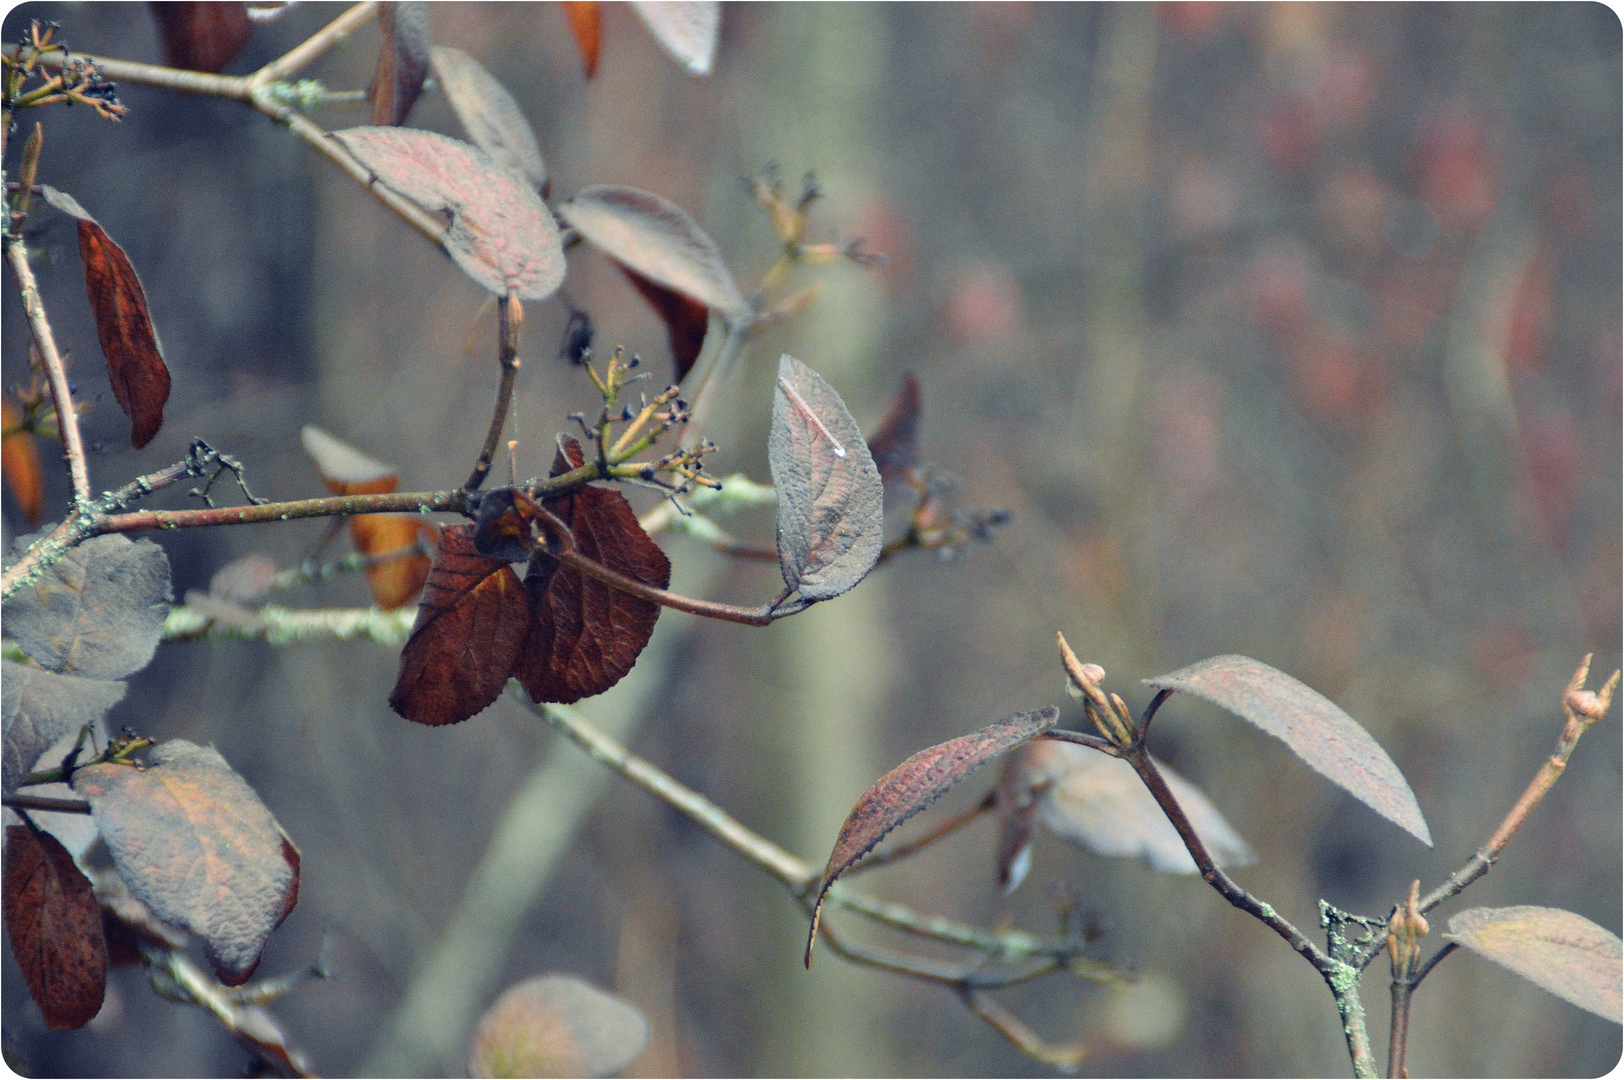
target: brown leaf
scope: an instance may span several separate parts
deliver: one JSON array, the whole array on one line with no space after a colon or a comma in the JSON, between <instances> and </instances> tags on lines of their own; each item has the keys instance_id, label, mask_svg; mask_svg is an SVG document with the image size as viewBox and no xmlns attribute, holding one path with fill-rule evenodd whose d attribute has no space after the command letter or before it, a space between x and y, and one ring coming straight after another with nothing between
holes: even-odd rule
<instances>
[{"instance_id":1,"label":"brown leaf","mask_svg":"<svg viewBox=\"0 0 1624 1080\"><path fill-rule=\"evenodd\" d=\"M471 141L497 162L523 177L538 191L546 191L547 169L534 133L518 104L502 84L475 60L460 50L447 47L436 47L431 50L432 61L442 88L458 119Z\"/></svg>"},{"instance_id":2,"label":"brown leaf","mask_svg":"<svg viewBox=\"0 0 1624 1080\"><path fill-rule=\"evenodd\" d=\"M315 461L328 489L336 495L383 494L394 492L399 482L399 474L392 469L313 425L306 425L301 431L301 442L308 455Z\"/></svg>"},{"instance_id":3,"label":"brown leaf","mask_svg":"<svg viewBox=\"0 0 1624 1080\"><path fill-rule=\"evenodd\" d=\"M469 1077L592 1077L613 1075L637 1058L648 1045L650 1025L641 1012L627 1002L571 975L546 975L525 980L507 989L480 1019L470 1047Z\"/></svg>"},{"instance_id":4,"label":"brown leaf","mask_svg":"<svg viewBox=\"0 0 1624 1080\"><path fill-rule=\"evenodd\" d=\"M24 824L6 827L4 882L4 917L12 950L33 998L51 1030L80 1028L100 1011L105 991L107 951L100 910L90 883L63 845L49 834Z\"/></svg>"},{"instance_id":5,"label":"brown leaf","mask_svg":"<svg viewBox=\"0 0 1624 1080\"><path fill-rule=\"evenodd\" d=\"M44 501L44 490L39 457L32 433L16 430L0 439L0 472L20 511L31 526L37 525L43 515ZM10 399L0 400L0 425L9 430L17 427L24 420L21 411Z\"/></svg>"},{"instance_id":6,"label":"brown leaf","mask_svg":"<svg viewBox=\"0 0 1624 1080\"><path fill-rule=\"evenodd\" d=\"M87 291L114 396L122 410L132 419L131 442L137 450L147 444L161 427L164 407L170 392L170 378L151 319L142 283L125 252L73 198L48 186L41 186L45 199L54 207L78 219L78 237Z\"/></svg>"},{"instance_id":7,"label":"brown leaf","mask_svg":"<svg viewBox=\"0 0 1624 1080\"><path fill-rule=\"evenodd\" d=\"M1451 917L1443 937L1499 964L1569 1002L1616 1023L1624 1023L1624 943L1610 931L1573 912L1538 906L1518 906L1503 908L1470 908Z\"/></svg>"},{"instance_id":8,"label":"brown leaf","mask_svg":"<svg viewBox=\"0 0 1624 1080\"><path fill-rule=\"evenodd\" d=\"M535 551L538 544L531 525L539 518L539 512L532 501L509 487L488 492L480 502L480 511L475 534L475 546L483 556L510 562L526 561Z\"/></svg>"},{"instance_id":9,"label":"brown leaf","mask_svg":"<svg viewBox=\"0 0 1624 1080\"><path fill-rule=\"evenodd\" d=\"M571 32L582 58L586 79L592 80L598 65L601 41L601 14L597 0L563 0L562 5L569 22Z\"/></svg>"},{"instance_id":10,"label":"brown leaf","mask_svg":"<svg viewBox=\"0 0 1624 1080\"><path fill-rule=\"evenodd\" d=\"M514 672L534 702L568 703L605 691L628 673L651 636L660 611L657 604L614 589L557 562L539 550L531 560L525 583L531 606L530 634ZM548 501L547 508L571 527L579 553L624 575L662 589L669 584L670 564L663 552L642 529L625 498L615 491L588 485L567 496ZM569 439L553 468L554 476L585 462L579 444Z\"/></svg>"},{"instance_id":11,"label":"brown leaf","mask_svg":"<svg viewBox=\"0 0 1624 1080\"><path fill-rule=\"evenodd\" d=\"M1152 687L1183 690L1217 704L1285 742L1300 758L1380 814L1431 846L1430 832L1409 784L1383 749L1361 725L1331 701L1290 676L1259 661L1238 654L1215 657L1144 682Z\"/></svg>"},{"instance_id":12,"label":"brown leaf","mask_svg":"<svg viewBox=\"0 0 1624 1080\"><path fill-rule=\"evenodd\" d=\"M680 383L691 369L703 347L709 323L709 310L706 306L662 285L616 261L638 292L655 310L666 326L674 364L673 383Z\"/></svg>"},{"instance_id":13,"label":"brown leaf","mask_svg":"<svg viewBox=\"0 0 1624 1080\"><path fill-rule=\"evenodd\" d=\"M1181 839L1135 771L1127 762L1081 745L1040 739L1017 748L1006 760L996 796L996 809L1003 827L999 844L998 882L1010 893L1023 878L1033 825L1040 824L1062 838L1103 856L1142 856L1156 871L1193 874L1198 870ZM1255 855L1199 789L1164 765L1158 765L1165 780L1219 867L1242 865L1255 861Z\"/></svg>"},{"instance_id":14,"label":"brown leaf","mask_svg":"<svg viewBox=\"0 0 1624 1080\"><path fill-rule=\"evenodd\" d=\"M905 373L903 382L867 443L883 482L888 486L905 478L920 462L919 433L923 409L921 385L912 371Z\"/></svg>"},{"instance_id":15,"label":"brown leaf","mask_svg":"<svg viewBox=\"0 0 1624 1080\"><path fill-rule=\"evenodd\" d=\"M375 602L383 610L393 610L406 605L416 598L423 587L430 571L431 560L417 545L420 538L431 541L435 540L435 526L414 514L370 514L350 517L349 525L352 543L358 553L370 556L381 556L411 548L413 552L366 566L364 573Z\"/></svg>"},{"instance_id":16,"label":"brown leaf","mask_svg":"<svg viewBox=\"0 0 1624 1080\"><path fill-rule=\"evenodd\" d=\"M170 67L218 74L242 50L254 31L245 2L153 2L149 7L158 25L164 48L165 64Z\"/></svg>"},{"instance_id":17,"label":"brown leaf","mask_svg":"<svg viewBox=\"0 0 1624 1080\"><path fill-rule=\"evenodd\" d=\"M825 893L838 877L872 849L893 829L925 808L963 780L987 760L1034 738L1057 723L1059 710L1051 706L1037 710L1015 713L978 731L920 751L880 778L862 795L843 824L817 890L804 962L809 966Z\"/></svg>"},{"instance_id":18,"label":"brown leaf","mask_svg":"<svg viewBox=\"0 0 1624 1080\"><path fill-rule=\"evenodd\" d=\"M499 696L520 654L530 623L529 605L521 581L505 561L480 556L474 544L474 525L461 524L443 527L412 632L402 652L400 673L388 703L398 714L411 721L435 726L459 722L483 710Z\"/></svg>"},{"instance_id":19,"label":"brown leaf","mask_svg":"<svg viewBox=\"0 0 1624 1080\"><path fill-rule=\"evenodd\" d=\"M145 769L118 764L91 765L74 772L73 790L90 803L97 828L112 854L115 867L134 895L148 905L158 918L202 936L220 979L229 985L239 985L253 975L268 937L284 915L289 896L296 886L296 872L283 855L284 831L247 783L211 748L176 739L153 748Z\"/></svg>"},{"instance_id":20,"label":"brown leaf","mask_svg":"<svg viewBox=\"0 0 1624 1080\"><path fill-rule=\"evenodd\" d=\"M715 0L633 0L633 7L662 48L693 75L707 76L712 70L719 31L721 7Z\"/></svg>"},{"instance_id":21,"label":"brown leaf","mask_svg":"<svg viewBox=\"0 0 1624 1080\"><path fill-rule=\"evenodd\" d=\"M383 183L435 213L448 212L452 219L444 240L448 255L476 282L498 296L513 294L524 300L543 300L555 293L564 279L565 259L556 221L535 191L519 177L475 147L432 132L377 126L347 129L332 134Z\"/></svg>"},{"instance_id":22,"label":"brown leaf","mask_svg":"<svg viewBox=\"0 0 1624 1080\"><path fill-rule=\"evenodd\" d=\"M382 37L376 71L366 92L373 104L372 124L380 126L397 126L403 123L420 94L429 69L431 44L428 4L420 2L384 2L379 4L378 21Z\"/></svg>"}]
</instances>

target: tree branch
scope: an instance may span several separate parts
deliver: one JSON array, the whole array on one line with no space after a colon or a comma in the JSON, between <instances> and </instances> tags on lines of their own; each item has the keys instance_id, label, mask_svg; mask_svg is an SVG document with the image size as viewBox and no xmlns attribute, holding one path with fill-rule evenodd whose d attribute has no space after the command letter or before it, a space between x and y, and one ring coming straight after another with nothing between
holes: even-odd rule
<instances>
[{"instance_id":1,"label":"tree branch","mask_svg":"<svg viewBox=\"0 0 1624 1080\"><path fill-rule=\"evenodd\" d=\"M74 492L76 505L82 506L90 500L90 485L86 458L76 411L64 366L39 294L36 280L28 263L26 248L20 239L7 237L4 242L7 258L17 279L25 312L34 338L39 347L57 417L58 428L63 442L65 457Z\"/></svg>"}]
</instances>

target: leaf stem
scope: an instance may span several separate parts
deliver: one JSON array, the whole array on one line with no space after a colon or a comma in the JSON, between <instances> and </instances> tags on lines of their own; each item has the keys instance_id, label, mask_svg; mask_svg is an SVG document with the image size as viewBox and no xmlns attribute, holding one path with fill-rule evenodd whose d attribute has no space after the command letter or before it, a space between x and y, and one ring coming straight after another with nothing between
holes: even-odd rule
<instances>
[{"instance_id":1,"label":"leaf stem","mask_svg":"<svg viewBox=\"0 0 1624 1080\"><path fill-rule=\"evenodd\" d=\"M463 487L464 491L473 492L481 486L490 470L512 402L513 391L520 362L518 354L523 320L523 309L518 299L510 295L499 297L497 301L499 318L498 341L498 358L501 372L496 403L485 441L470 475Z\"/></svg>"},{"instance_id":2,"label":"leaf stem","mask_svg":"<svg viewBox=\"0 0 1624 1080\"><path fill-rule=\"evenodd\" d=\"M371 0L358 3L281 57L264 66L248 78L258 85L285 79L297 73L372 19L377 14L377 4Z\"/></svg>"},{"instance_id":3,"label":"leaf stem","mask_svg":"<svg viewBox=\"0 0 1624 1080\"><path fill-rule=\"evenodd\" d=\"M13 794L0 800L0 805L16 809L66 813L91 814L90 804L83 800L19 794Z\"/></svg>"},{"instance_id":4,"label":"leaf stem","mask_svg":"<svg viewBox=\"0 0 1624 1080\"><path fill-rule=\"evenodd\" d=\"M81 508L89 503L90 487L86 456L79 427L77 414L61 357L37 287L37 282L28 263L26 248L21 240L8 237L4 241L7 259L17 279L26 316L42 357L63 443L66 462L74 493L76 506Z\"/></svg>"}]
</instances>

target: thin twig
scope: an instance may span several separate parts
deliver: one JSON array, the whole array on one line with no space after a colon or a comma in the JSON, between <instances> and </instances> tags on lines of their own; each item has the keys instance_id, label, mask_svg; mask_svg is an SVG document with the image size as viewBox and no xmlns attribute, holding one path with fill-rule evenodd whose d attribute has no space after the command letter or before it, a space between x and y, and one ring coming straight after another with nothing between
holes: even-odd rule
<instances>
[{"instance_id":1,"label":"thin twig","mask_svg":"<svg viewBox=\"0 0 1624 1080\"><path fill-rule=\"evenodd\" d=\"M90 804L82 800L18 794L12 794L0 800L0 804L14 809L64 813L87 814L91 813Z\"/></svg>"},{"instance_id":2,"label":"thin twig","mask_svg":"<svg viewBox=\"0 0 1624 1080\"><path fill-rule=\"evenodd\" d=\"M355 5L284 55L261 68L249 77L257 85L287 78L297 73L372 19L377 14L377 4L370 0Z\"/></svg>"},{"instance_id":3,"label":"thin twig","mask_svg":"<svg viewBox=\"0 0 1624 1080\"><path fill-rule=\"evenodd\" d=\"M518 354L523 320L523 309L518 299L512 296L498 297L499 326L498 337L498 355L500 374L497 400L486 438L469 478L463 486L464 491L474 492L481 486L491 467L511 405L513 392L520 361Z\"/></svg>"},{"instance_id":4,"label":"thin twig","mask_svg":"<svg viewBox=\"0 0 1624 1080\"><path fill-rule=\"evenodd\" d=\"M44 364L76 502L81 506L89 502L91 492L86 458L76 411L64 366L39 294L36 280L28 263L26 248L20 239L6 238L6 255L19 284L24 310Z\"/></svg>"},{"instance_id":5,"label":"thin twig","mask_svg":"<svg viewBox=\"0 0 1624 1080\"><path fill-rule=\"evenodd\" d=\"M945 820L926 833L907 842L898 844L884 851L873 852L846 870L842 876L847 878L880 866L896 863L914 855L953 833L993 809L995 796L994 792L989 792L982 802Z\"/></svg>"},{"instance_id":6,"label":"thin twig","mask_svg":"<svg viewBox=\"0 0 1624 1080\"><path fill-rule=\"evenodd\" d=\"M94 524L93 534L138 532L155 529L167 530L295 520L299 519L385 512L429 512L468 513L469 502L466 491L449 491L337 496L244 506L224 507L201 510L169 511L165 510L137 511L100 517Z\"/></svg>"}]
</instances>

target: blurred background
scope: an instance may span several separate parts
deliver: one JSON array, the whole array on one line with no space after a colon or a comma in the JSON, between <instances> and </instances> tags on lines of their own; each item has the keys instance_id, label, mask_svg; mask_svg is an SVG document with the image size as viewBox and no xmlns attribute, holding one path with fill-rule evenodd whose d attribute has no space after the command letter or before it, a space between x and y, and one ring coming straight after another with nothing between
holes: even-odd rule
<instances>
[{"instance_id":1,"label":"blurred background","mask_svg":"<svg viewBox=\"0 0 1624 1080\"><path fill-rule=\"evenodd\" d=\"M1561 689L1586 651L1603 677L1619 664L1621 591L1620 20L1601 5L726 5L714 75L685 75L623 5L603 4L603 61L589 83L559 5L433 5L433 39L471 53L514 93L538 134L558 200L593 182L640 186L683 206L717 242L747 294L776 255L772 229L739 180L776 161L791 188L810 170L823 188L811 239L864 239L888 264L802 271L823 290L807 313L753 341L716 426L715 471L767 479L764 442L776 356L787 350L827 376L866 427L910 369L925 388L924 457L960 479L962 503L1013 512L991 546L894 560L849 594L763 631L666 614L633 676L583 710L648 758L798 856L820 865L856 796L902 757L1018 710L1056 703L1076 726L1053 645L1057 629L1136 708L1150 696L1139 681L1218 653L1244 652L1293 674L1342 705L1380 740L1412 784L1436 841L1429 851L1231 715L1181 697L1157 719L1152 750L1203 789L1261 856L1236 877L1307 931L1318 900L1381 917L1417 877L1427 890L1471 857L1555 744ZM940 989L822 957L802 971L805 919L785 891L667 808L612 777L509 700L446 730L409 726L386 707L396 650L353 643L166 645L110 718L154 737L212 742L263 797L304 852L301 906L271 941L262 975L304 967L334 926L336 979L300 988L274 1010L322 1073L462 1073L462 1050L429 1046L399 1010L413 987L453 1029L515 979L569 971L625 996L651 1019L652 1043L626 1075L1049 1075ZM495 342L479 289L393 215L285 131L240 105L121 85L122 124L60 107L28 114L46 124L41 180L71 192L127 250L144 279L175 382L162 433L138 454L106 387L68 219L34 215L43 298L87 397L97 490L180 458L193 435L243 459L257 494L283 500L321 492L296 433L312 422L401 470L403 491L455 485L480 445L495 388ZM1028 884L1006 900L994 885L994 828L986 820L860 887L957 920L1052 931L1057 887L1074 891L1103 932L1094 950L1141 973L1129 991L1056 976L999 995L1041 1035L1090 1047L1084 1075L1347 1075L1349 1064L1331 997L1307 963L1200 883L1039 838ZM1408 1059L1412 1075L1596 1076L1620 1061L1620 1029L1476 957L1456 954L1416 994ZM1435 935L1463 907L1547 904L1620 929L1621 751L1616 707L1486 879L1432 916ZM138 970L115 973L104 1013L82 1032L47 1033L7 953L3 999L6 1054L33 1075L234 1075L248 1059L203 1013L156 998ZM591 385L555 354L566 311L552 300L529 310L515 427L522 476L542 472L568 412L594 406ZM611 265L581 246L563 292L597 321L599 350L621 343L668 379L664 328ZM5 16L7 42L35 18L57 19L72 49L158 63L162 53L145 4L23 4ZM306 523L164 535L178 596L251 551L294 565L324 528ZM662 537L681 588L755 604L780 588L771 564L734 564L688 537ZM485 950L429 964L481 864L499 882L518 853L516 898L471 932ZM247 73L302 40L343 8L303 3L257 34L227 73ZM372 25L306 73L338 89L367 85L379 39ZM27 329L10 279L3 296L5 384L26 383ZM1387 979L1379 960L1363 982L1373 1037L1385 1062ZM356 579L293 595L305 607L366 605ZM426 94L408 123L462 136L443 98ZM910 828L974 803L997 778L990 767ZM772 542L765 512L729 523L744 538ZM66 504L67 479L48 467L48 516ZM318 114L329 129L367 123L365 109ZM6 540L28 531L7 497Z\"/></svg>"}]
</instances>

